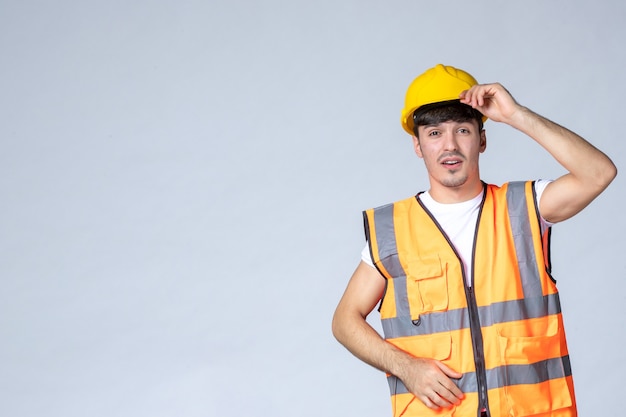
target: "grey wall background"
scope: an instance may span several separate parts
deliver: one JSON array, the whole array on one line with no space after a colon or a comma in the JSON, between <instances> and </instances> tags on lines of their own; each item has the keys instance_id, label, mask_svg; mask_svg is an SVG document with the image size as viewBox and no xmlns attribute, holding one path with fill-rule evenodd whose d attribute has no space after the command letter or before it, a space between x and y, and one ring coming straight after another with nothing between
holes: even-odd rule
<instances>
[{"instance_id":1,"label":"grey wall background","mask_svg":"<svg viewBox=\"0 0 626 417\"><path fill-rule=\"evenodd\" d=\"M64 0L54 2L1 0L0 15L0 416L382 416L390 414L385 376L352 357L331 337L330 318L364 245L360 210L399 199L428 188L425 173L398 121L405 89L416 75L439 62L467 69L482 82L501 81L521 103L582 134L624 167L624 52L626 4L620 1L392 1L86 1ZM620 415L625 343L624 180L623 172L603 195L579 216L554 228L553 263L561 291L581 415ZM564 170L533 142L505 126L487 122L488 148L482 159L483 179L496 183L514 179L555 178Z\"/></svg>"}]
</instances>

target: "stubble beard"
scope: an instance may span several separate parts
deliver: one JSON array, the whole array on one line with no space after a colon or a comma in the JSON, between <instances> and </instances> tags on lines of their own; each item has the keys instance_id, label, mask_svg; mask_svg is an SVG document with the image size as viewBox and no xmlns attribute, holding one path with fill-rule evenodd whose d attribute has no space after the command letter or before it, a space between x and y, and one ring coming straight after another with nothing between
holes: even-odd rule
<instances>
[{"instance_id":1,"label":"stubble beard","mask_svg":"<svg viewBox=\"0 0 626 417\"><path fill-rule=\"evenodd\" d=\"M441 181L441 184L446 187L451 188L455 188L459 187L463 185L467 182L468 176L466 175L462 175L458 177L454 176L454 172L453 174L452 172L453 176L445 178Z\"/></svg>"}]
</instances>

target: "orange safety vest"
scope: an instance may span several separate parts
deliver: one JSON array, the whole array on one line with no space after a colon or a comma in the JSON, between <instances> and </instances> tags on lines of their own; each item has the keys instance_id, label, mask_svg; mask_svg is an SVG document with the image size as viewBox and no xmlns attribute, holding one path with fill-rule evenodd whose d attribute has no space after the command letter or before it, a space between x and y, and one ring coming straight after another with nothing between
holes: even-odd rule
<instances>
[{"instance_id":1,"label":"orange safety vest","mask_svg":"<svg viewBox=\"0 0 626 417\"><path fill-rule=\"evenodd\" d=\"M550 228L542 236L538 209L535 202L533 182L510 182L501 187L486 185L475 232L470 286L466 285L465 273L461 258L442 229L417 196L364 212L366 234L374 264L386 280L386 288L379 307L385 339L399 348L415 356L436 359L464 375L456 383L466 396L459 406L439 411L429 409L407 389L397 377L388 374L394 416L442 416L477 417L529 416L572 417L577 415L569 356L563 326L558 291L550 274L549 251Z\"/></svg>"}]
</instances>

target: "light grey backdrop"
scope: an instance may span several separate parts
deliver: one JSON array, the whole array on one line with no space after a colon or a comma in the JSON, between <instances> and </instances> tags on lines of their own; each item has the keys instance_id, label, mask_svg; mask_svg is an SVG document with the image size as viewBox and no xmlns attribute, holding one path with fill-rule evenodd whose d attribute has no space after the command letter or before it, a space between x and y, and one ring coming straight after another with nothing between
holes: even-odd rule
<instances>
[{"instance_id":1,"label":"light grey backdrop","mask_svg":"<svg viewBox=\"0 0 626 417\"><path fill-rule=\"evenodd\" d=\"M624 166L625 28L626 2L608 1L308 1L36 1L0 0L0 416L118 417L129 416L384 416L390 414L385 376L354 358L333 339L329 328L333 311L364 245L360 210L406 197L427 188L426 174L398 120L406 87L417 74L440 62L469 70L482 82L501 81L520 102L581 134ZM626 366L623 357L625 338L623 174L583 214L554 228L553 263L561 291L581 416L622 415L621 388ZM489 181L559 177L564 171L535 143L506 127L487 122L488 148L482 159L482 177Z\"/></svg>"}]
</instances>

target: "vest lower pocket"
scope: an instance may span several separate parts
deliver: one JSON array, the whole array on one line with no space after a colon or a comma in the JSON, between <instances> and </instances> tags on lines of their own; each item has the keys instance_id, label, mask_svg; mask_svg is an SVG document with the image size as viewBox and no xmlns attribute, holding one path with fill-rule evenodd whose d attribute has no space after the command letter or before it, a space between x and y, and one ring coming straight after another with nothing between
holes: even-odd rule
<instances>
[{"instance_id":1,"label":"vest lower pocket","mask_svg":"<svg viewBox=\"0 0 626 417\"><path fill-rule=\"evenodd\" d=\"M556 410L572 407L572 397L568 383L569 367L564 366L564 362L567 358L562 357L561 350L561 334L553 328L549 335L522 337L507 337L500 333L499 342L502 365L501 371L503 387L509 409L512 416L531 416L543 414Z\"/></svg>"},{"instance_id":2,"label":"vest lower pocket","mask_svg":"<svg viewBox=\"0 0 626 417\"><path fill-rule=\"evenodd\" d=\"M435 359L454 369L456 368L455 364L449 362L456 357L453 347L452 338L449 332L443 332L437 334L408 338L389 340L394 345L416 357ZM417 398L411 394L400 380L396 379L395 384L390 385L392 405L395 417L405 416L406 417L436 416L452 417L455 408L435 412L427 407Z\"/></svg>"},{"instance_id":3,"label":"vest lower pocket","mask_svg":"<svg viewBox=\"0 0 626 417\"><path fill-rule=\"evenodd\" d=\"M394 416L401 417L417 417L428 416L449 417L453 417L457 414L454 413L455 407L448 409L442 409L436 412L427 407L417 398L413 396L409 401L408 404L395 404L394 408L395 412Z\"/></svg>"}]
</instances>

